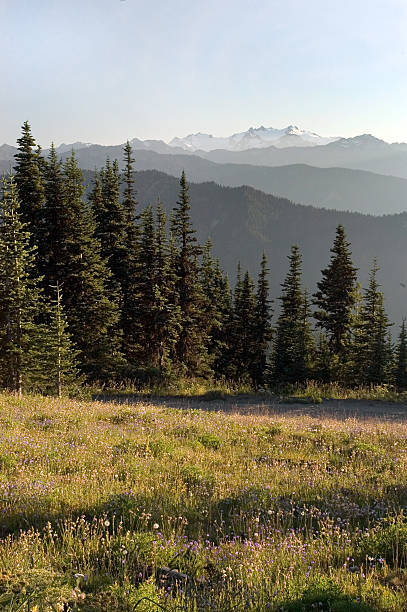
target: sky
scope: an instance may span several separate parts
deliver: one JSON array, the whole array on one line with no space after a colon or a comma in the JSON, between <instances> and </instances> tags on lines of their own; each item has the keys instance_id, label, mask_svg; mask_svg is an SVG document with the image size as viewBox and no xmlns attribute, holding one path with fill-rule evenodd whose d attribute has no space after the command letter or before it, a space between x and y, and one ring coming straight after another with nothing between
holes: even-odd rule
<instances>
[{"instance_id":1,"label":"sky","mask_svg":"<svg viewBox=\"0 0 407 612\"><path fill-rule=\"evenodd\" d=\"M173 137L202 132L225 136L261 125L279 128L294 124L326 136L352 136L367 132L388 141L407 141L407 0L30 0L0 0L1 35L0 40L0 143L15 144L23 121L29 120L35 139L44 146L81 141L116 145L134 137L169 140Z\"/></svg>"}]
</instances>

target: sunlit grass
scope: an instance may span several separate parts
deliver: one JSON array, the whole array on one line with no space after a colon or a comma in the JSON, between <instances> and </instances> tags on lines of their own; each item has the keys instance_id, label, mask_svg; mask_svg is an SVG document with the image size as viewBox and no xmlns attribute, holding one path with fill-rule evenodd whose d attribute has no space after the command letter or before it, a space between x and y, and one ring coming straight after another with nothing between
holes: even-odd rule
<instances>
[{"instance_id":1,"label":"sunlit grass","mask_svg":"<svg viewBox=\"0 0 407 612\"><path fill-rule=\"evenodd\" d=\"M202 402L190 401L191 409L178 410L141 402L133 405L32 397L20 399L3 394L0 403L0 609L16 610L189 610L262 610L405 611L407 607L407 521L403 518L407 503L407 424L303 416L251 416L204 411ZM167 575L166 567L184 574Z\"/></svg>"}]
</instances>

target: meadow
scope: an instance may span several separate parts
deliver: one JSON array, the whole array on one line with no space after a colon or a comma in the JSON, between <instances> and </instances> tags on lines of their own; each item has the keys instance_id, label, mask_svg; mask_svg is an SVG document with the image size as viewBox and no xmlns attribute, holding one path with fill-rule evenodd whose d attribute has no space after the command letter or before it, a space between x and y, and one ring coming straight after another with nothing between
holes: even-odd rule
<instances>
[{"instance_id":1,"label":"meadow","mask_svg":"<svg viewBox=\"0 0 407 612\"><path fill-rule=\"evenodd\" d=\"M259 414L210 409L212 402L187 401L179 408L146 399L134 404L0 395L0 609L10 611L131 611L262 611L404 612L407 608L407 418L382 419L328 415L315 406L299 411Z\"/></svg>"}]
</instances>

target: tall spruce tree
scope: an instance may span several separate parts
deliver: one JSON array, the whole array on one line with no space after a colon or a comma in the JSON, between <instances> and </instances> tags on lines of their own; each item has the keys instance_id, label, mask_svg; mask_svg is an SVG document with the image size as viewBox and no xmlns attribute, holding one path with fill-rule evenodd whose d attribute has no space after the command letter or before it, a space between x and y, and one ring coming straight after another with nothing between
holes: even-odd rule
<instances>
[{"instance_id":1,"label":"tall spruce tree","mask_svg":"<svg viewBox=\"0 0 407 612\"><path fill-rule=\"evenodd\" d=\"M51 297L53 291L52 287L57 285L59 277L59 267L65 256L65 251L64 238L65 232L64 223L66 220L64 213L64 181L62 163L58 158L52 142L47 164L44 174L44 193L45 197L44 208L44 221L45 225L44 230L45 244L43 249L45 266L42 286L46 294Z\"/></svg>"},{"instance_id":2,"label":"tall spruce tree","mask_svg":"<svg viewBox=\"0 0 407 612\"><path fill-rule=\"evenodd\" d=\"M403 319L398 340L396 351L396 359L394 377L397 387L403 389L407 389L407 330L406 323L405 319Z\"/></svg>"},{"instance_id":3,"label":"tall spruce tree","mask_svg":"<svg viewBox=\"0 0 407 612\"><path fill-rule=\"evenodd\" d=\"M257 350L255 339L256 296L254 283L248 271L246 271L242 280L238 282L235 292L233 319L233 324L235 329L233 347L233 357L232 361L234 372L234 378L239 381L250 380L252 374L251 369Z\"/></svg>"},{"instance_id":4,"label":"tall spruce tree","mask_svg":"<svg viewBox=\"0 0 407 612\"><path fill-rule=\"evenodd\" d=\"M196 233L192 226L190 215L190 209L187 180L183 170L181 177L179 198L172 218L171 229L172 235L177 252L175 266L177 278L177 304L180 310L181 318L181 328L175 349L176 361L186 374L193 375L202 375L209 371L207 347L208 339L205 327L202 323L204 318L203 310L205 301L199 275L199 263L198 258L201 253L201 249L197 241Z\"/></svg>"},{"instance_id":5,"label":"tall spruce tree","mask_svg":"<svg viewBox=\"0 0 407 612\"><path fill-rule=\"evenodd\" d=\"M108 282L111 290L111 297L118 300L121 307L122 295L122 288L126 274L124 263L126 258L125 229L125 209L120 201L119 172L117 159L112 164L108 158L104 171L100 176L100 187L97 180L90 198L96 225L95 234L101 245L101 256L107 263L111 272L111 276Z\"/></svg>"},{"instance_id":6,"label":"tall spruce tree","mask_svg":"<svg viewBox=\"0 0 407 612\"><path fill-rule=\"evenodd\" d=\"M79 373L77 359L79 352L75 349L68 330L68 326L62 302L62 296L59 284L53 288L55 294L50 303L45 306L47 322L37 324L34 328L28 352L28 365L27 378L30 389L38 392L55 395L60 397L71 389L76 388L83 382L83 377Z\"/></svg>"},{"instance_id":7,"label":"tall spruce tree","mask_svg":"<svg viewBox=\"0 0 407 612\"><path fill-rule=\"evenodd\" d=\"M102 379L112 376L122 362L119 348L121 341L117 330L118 324L118 309L116 304L109 299L109 294L106 286L110 278L110 272L101 255L100 243L95 237L95 223L91 212L86 205L83 199L84 190L82 174L73 152L64 165L63 209L60 211L62 232L61 241L63 257L57 266L57 280L64 288L63 301L70 332L77 346L82 370L85 374L94 379Z\"/></svg>"},{"instance_id":8,"label":"tall spruce tree","mask_svg":"<svg viewBox=\"0 0 407 612\"><path fill-rule=\"evenodd\" d=\"M124 241L123 274L121 286L122 295L121 304L121 317L120 326L122 330L123 353L127 360L134 364L137 359L138 333L138 323L136 313L138 294L138 265L139 255L138 251L139 241L139 217L137 213L137 206L133 165L135 161L130 143L127 141L124 150L124 168L121 179L124 189L122 204L124 215Z\"/></svg>"},{"instance_id":9,"label":"tall spruce tree","mask_svg":"<svg viewBox=\"0 0 407 612\"><path fill-rule=\"evenodd\" d=\"M35 148L35 140L32 135L30 124L26 120L22 127L21 137L17 139L18 151L15 155L15 164L14 168L22 221L27 224L27 228L30 234L31 246L37 246L36 260L40 273L44 273L47 264L43 250L46 246L44 211L44 203L45 199L43 175L45 168L45 161L41 156L41 148Z\"/></svg>"},{"instance_id":10,"label":"tall spruce tree","mask_svg":"<svg viewBox=\"0 0 407 612\"><path fill-rule=\"evenodd\" d=\"M257 286L256 301L254 323L253 322L254 344L255 348L252 361L249 366L249 370L253 384L256 388L264 386L265 382L268 349L272 338L271 315L272 315L271 302L269 299L269 287L267 261L265 254L263 252Z\"/></svg>"},{"instance_id":11,"label":"tall spruce tree","mask_svg":"<svg viewBox=\"0 0 407 612\"><path fill-rule=\"evenodd\" d=\"M220 267L219 260L215 260L212 254L212 243L209 238L203 248L201 265L200 270L201 283L204 296L204 317L203 324L205 325L208 338L208 353L210 360L211 366L216 376L220 375L219 367L221 357L225 348L225 329L226 317L229 315L231 306L230 297L230 292L227 281Z\"/></svg>"},{"instance_id":12,"label":"tall spruce tree","mask_svg":"<svg viewBox=\"0 0 407 612\"><path fill-rule=\"evenodd\" d=\"M331 250L332 255L328 267L322 271L322 279L317 283L318 289L314 296L314 303L318 309L314 314L317 326L325 330L332 352L337 355L342 355L344 348L344 341L349 330L354 302L354 292L356 281L356 269L352 264L350 251L343 226L338 225L333 246Z\"/></svg>"},{"instance_id":13,"label":"tall spruce tree","mask_svg":"<svg viewBox=\"0 0 407 612\"><path fill-rule=\"evenodd\" d=\"M276 328L272 356L272 383L291 383L304 381L308 375L308 367L311 352L307 300L301 287L301 267L302 261L298 246L294 245L289 256L289 270L282 286L282 293L280 297L281 309Z\"/></svg>"},{"instance_id":14,"label":"tall spruce tree","mask_svg":"<svg viewBox=\"0 0 407 612\"><path fill-rule=\"evenodd\" d=\"M25 382L25 376L29 367L28 358L30 346L33 340L33 332L35 328L35 318L39 313L40 301L39 280L36 276L35 267L35 250L30 245L30 235L22 218L16 185L12 176L7 179L3 179L3 192L0 208L0 385L4 388L14 391L21 395Z\"/></svg>"},{"instance_id":15,"label":"tall spruce tree","mask_svg":"<svg viewBox=\"0 0 407 612\"><path fill-rule=\"evenodd\" d=\"M360 378L363 382L377 384L387 382L389 373L389 368L392 357L391 350L389 353L388 334L388 329L390 325L384 307L384 297L379 288L377 277L378 267L375 259L370 273L368 286L364 293L364 303L361 311L362 331L361 335L362 353L359 359L360 369Z\"/></svg>"}]
</instances>

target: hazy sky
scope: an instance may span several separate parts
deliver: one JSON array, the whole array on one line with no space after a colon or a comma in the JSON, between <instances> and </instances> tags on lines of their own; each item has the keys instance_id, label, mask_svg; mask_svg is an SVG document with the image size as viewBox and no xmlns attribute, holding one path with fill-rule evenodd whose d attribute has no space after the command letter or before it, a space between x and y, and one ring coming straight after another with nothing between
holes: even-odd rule
<instances>
[{"instance_id":1,"label":"hazy sky","mask_svg":"<svg viewBox=\"0 0 407 612\"><path fill-rule=\"evenodd\" d=\"M14 144L25 118L31 123L34 135L45 147L52 139L57 144L79 140L116 145L132 137L169 139L197 131L226 135L258 125L281 127L292 124L330 136L372 133L386 140L407 140L407 0L37 0L0 0L0 20L1 24L0 141Z\"/></svg>"}]
</instances>

